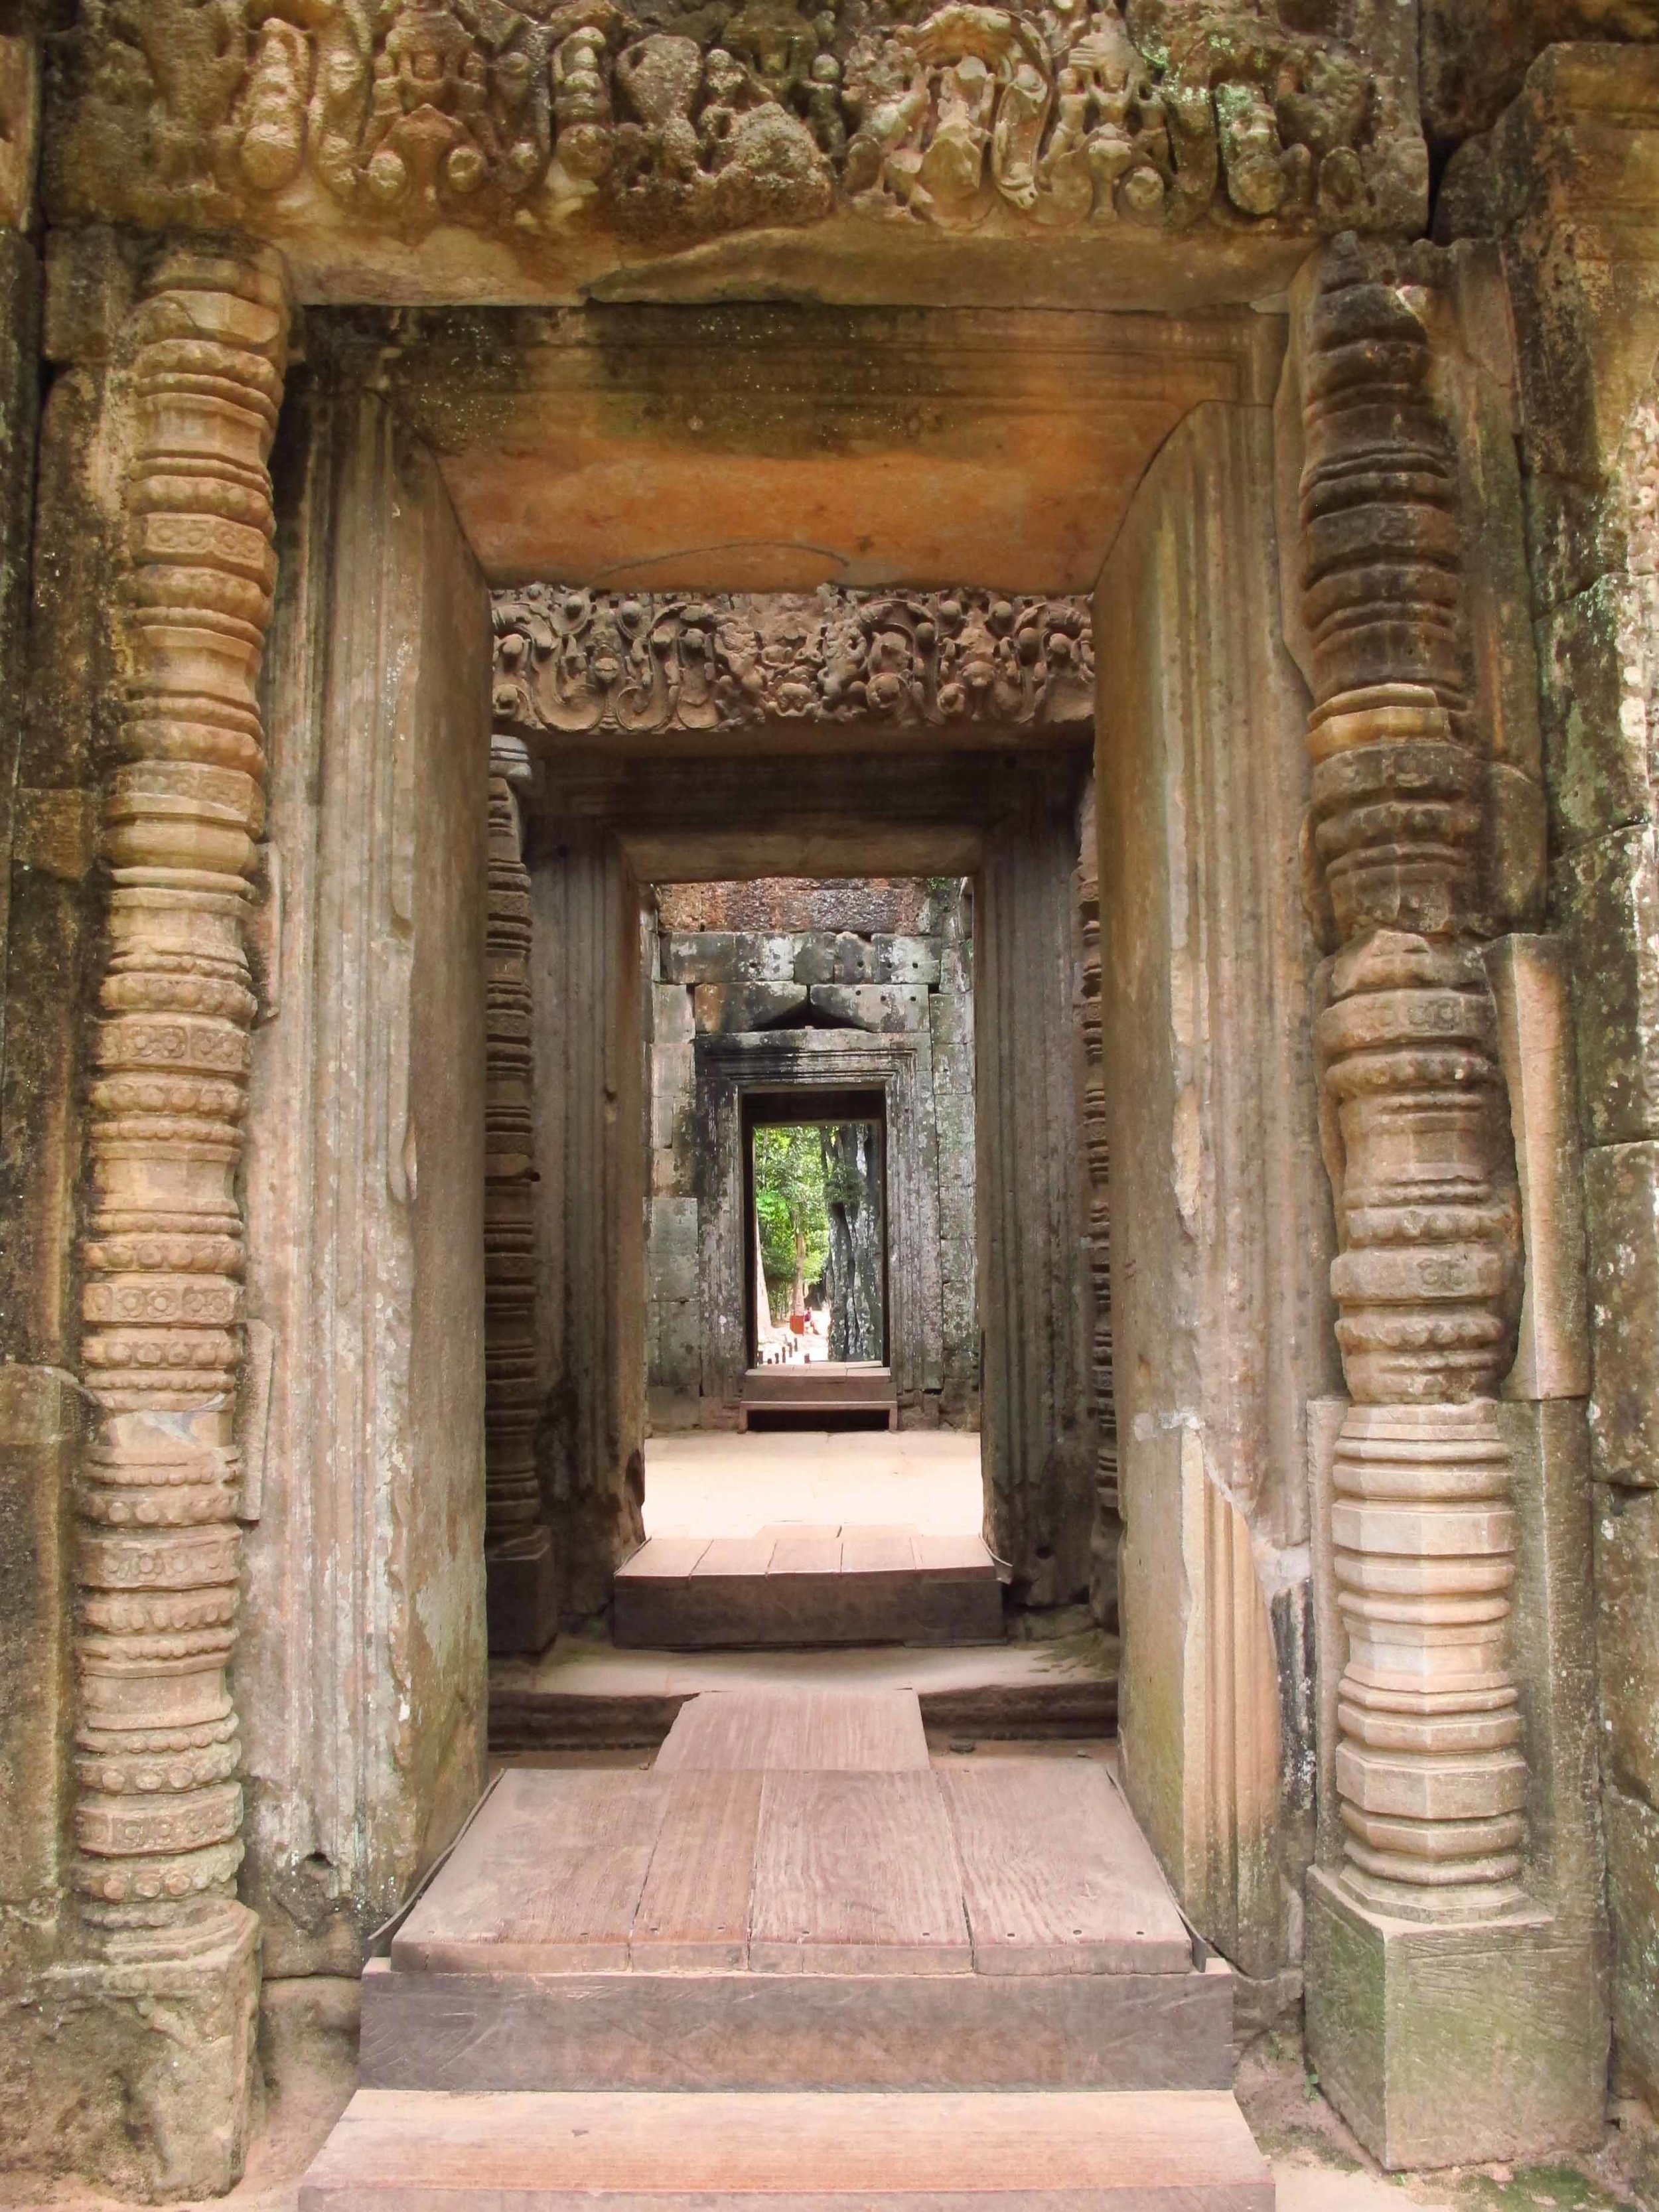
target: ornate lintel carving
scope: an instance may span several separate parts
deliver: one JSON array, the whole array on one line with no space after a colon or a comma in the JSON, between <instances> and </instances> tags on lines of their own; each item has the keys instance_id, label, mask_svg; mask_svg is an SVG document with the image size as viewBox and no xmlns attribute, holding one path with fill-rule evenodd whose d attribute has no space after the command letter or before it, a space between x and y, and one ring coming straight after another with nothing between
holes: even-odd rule
<instances>
[{"instance_id":1,"label":"ornate lintel carving","mask_svg":"<svg viewBox=\"0 0 1659 2212\"><path fill-rule=\"evenodd\" d=\"M799 721L1009 727L1087 723L1093 712L1092 636L1086 601L972 592L918 593L823 589L811 595L605 593L554 584L495 593L495 714L498 726L573 738L663 731L712 732L747 723Z\"/></svg>"},{"instance_id":2,"label":"ornate lintel carving","mask_svg":"<svg viewBox=\"0 0 1659 2212\"><path fill-rule=\"evenodd\" d=\"M999 7L977 0L841 0L813 14L790 0L88 0L69 58L53 165L60 211L150 223L238 224L272 234L320 202L368 228L417 235L443 222L554 238L574 224L672 240L817 221L841 210L948 229L1132 224L1180 232L1198 223L1281 232L1419 227L1426 198L1427 155L1406 88L1339 40L1290 30L1262 0L1028 0Z\"/></svg>"}]
</instances>

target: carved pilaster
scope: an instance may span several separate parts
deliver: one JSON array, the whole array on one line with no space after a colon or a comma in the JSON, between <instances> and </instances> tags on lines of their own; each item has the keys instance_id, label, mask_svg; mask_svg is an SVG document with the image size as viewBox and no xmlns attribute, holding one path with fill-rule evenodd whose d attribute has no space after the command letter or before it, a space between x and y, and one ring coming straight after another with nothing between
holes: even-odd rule
<instances>
[{"instance_id":1,"label":"carved pilaster","mask_svg":"<svg viewBox=\"0 0 1659 2212\"><path fill-rule=\"evenodd\" d=\"M235 1638L240 1548L233 1417L241 1350L242 1217L236 1188L255 998L243 940L265 769L256 688L275 575L267 457L282 392L288 315L283 277L276 260L196 248L162 258L137 307L131 370L135 443L126 484L120 758L105 793L109 946L93 1053L82 1367L97 1418L81 1492L74 1883L86 1922L112 1955L167 1960L222 1943L244 1916L234 1900L242 1813L237 1723L227 1674Z\"/></svg>"},{"instance_id":2,"label":"carved pilaster","mask_svg":"<svg viewBox=\"0 0 1659 2212\"><path fill-rule=\"evenodd\" d=\"M550 1532L544 1522L534 1443L539 1409L536 1327L530 879L522 858L522 827L515 788L529 781L529 758L520 740L498 733L491 745L487 939L486 1184L485 1188L486 1552L491 1649L500 1651L544 1649L556 1630L556 1597Z\"/></svg>"},{"instance_id":3,"label":"carved pilaster","mask_svg":"<svg viewBox=\"0 0 1659 2212\"><path fill-rule=\"evenodd\" d=\"M1103 1015L1098 854L1092 781L1081 820L1078 890L1081 945L1080 1012L1085 1066L1083 1107L1085 1162L1089 1189L1088 1252L1092 1294L1091 1363L1097 1427L1095 1518L1092 1535L1090 1594L1091 1608L1103 1626L1117 1624L1117 1553L1121 1533L1111 1300L1109 1165Z\"/></svg>"},{"instance_id":4,"label":"carved pilaster","mask_svg":"<svg viewBox=\"0 0 1659 2212\"><path fill-rule=\"evenodd\" d=\"M1375 1910L1413 1920L1490 1917L1518 1902L1525 1779L1508 1624L1516 1565L1509 1458L1496 1421L1497 1388L1511 1359L1518 1282L1518 1211L1492 1002L1479 952L1484 756L1466 672L1457 456L1431 392L1431 261L1334 254L1315 305L1305 387L1305 605L1314 655L1312 890L1337 955L1316 1033L1326 1147L1337 1199L1340 1251L1331 1277L1351 1405L1335 1450L1333 1557L1348 1649L1339 1694L1336 1782L1345 1837L1344 1887Z\"/></svg>"}]
</instances>

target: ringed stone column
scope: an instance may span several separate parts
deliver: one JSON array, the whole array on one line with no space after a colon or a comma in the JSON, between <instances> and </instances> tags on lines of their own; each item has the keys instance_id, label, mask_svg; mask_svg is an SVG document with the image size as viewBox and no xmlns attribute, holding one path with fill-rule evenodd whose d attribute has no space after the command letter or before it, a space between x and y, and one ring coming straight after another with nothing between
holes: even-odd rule
<instances>
[{"instance_id":1,"label":"ringed stone column","mask_svg":"<svg viewBox=\"0 0 1659 2212\"><path fill-rule=\"evenodd\" d=\"M518 794L531 775L527 752L521 740L498 732L491 740L486 954L488 978L487 1026L485 1237L485 1551L489 1645L494 1652L539 1652L551 1642L558 1626L556 1571L550 1530L545 1521L534 1445L540 1406L536 1317L531 883L522 856L523 826Z\"/></svg>"},{"instance_id":2,"label":"ringed stone column","mask_svg":"<svg viewBox=\"0 0 1659 2212\"><path fill-rule=\"evenodd\" d=\"M1310 896L1334 953L1316 1030L1322 1136L1336 1201L1339 1249L1331 1276L1348 1398L1329 1468L1328 1552L1342 1644L1334 1766L1341 1857L1310 1878L1308 2039L1322 2081L1367 2145L1391 2166L1510 2154L1547 2109L1562 2140L1573 2121L1585 2040L1574 1978L1530 1881L1529 1808L1542 1800L1528 1770L1513 1613L1518 1568L1514 1472L1498 1398L1514 1358L1522 1284L1520 1214L1510 1109L1482 944L1497 933L1487 891L1489 757L1468 641L1459 447L1436 389L1438 257L1432 248L1368 249L1346 241L1328 257L1314 297L1304 368L1304 584L1312 658Z\"/></svg>"},{"instance_id":3,"label":"ringed stone column","mask_svg":"<svg viewBox=\"0 0 1659 2212\"><path fill-rule=\"evenodd\" d=\"M265 465L283 389L289 307L275 256L194 246L161 254L143 290L128 337L132 439L124 496L118 756L103 802L108 939L92 1054L82 1370L95 1417L80 1492L73 1885L106 1991L179 2006L176 2033L148 2038L172 2072L176 2110L154 2119L178 2185L225 2188L239 2166L257 1967L257 1920L235 1898L243 1810L237 1722L228 1673L235 1649L240 1547L234 1412L242 1347L243 1223L237 1184L255 996L244 939L263 809L264 758L256 690L275 574L270 485ZM194 2015L211 2067L199 2075L185 2062Z\"/></svg>"}]
</instances>

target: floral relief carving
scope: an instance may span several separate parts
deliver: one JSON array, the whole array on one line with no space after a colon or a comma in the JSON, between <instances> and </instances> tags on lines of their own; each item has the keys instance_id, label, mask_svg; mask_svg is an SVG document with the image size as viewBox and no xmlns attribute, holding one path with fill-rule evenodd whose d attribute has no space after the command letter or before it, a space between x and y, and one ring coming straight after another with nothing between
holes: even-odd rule
<instances>
[{"instance_id":1,"label":"floral relief carving","mask_svg":"<svg viewBox=\"0 0 1659 2212\"><path fill-rule=\"evenodd\" d=\"M1083 601L972 592L900 594L825 589L811 595L606 594L579 587L539 585L495 594L495 713L498 725L574 737L608 732L707 731L761 720L870 721L942 726L962 721L1006 726L1082 720L1092 714L1093 664L1090 621Z\"/></svg>"},{"instance_id":2,"label":"floral relief carving","mask_svg":"<svg viewBox=\"0 0 1659 2212\"><path fill-rule=\"evenodd\" d=\"M1015 7L965 0L836 0L809 16L792 0L635 0L635 13L605 0L90 0L67 64L69 100L56 147L59 196L74 208L149 222L247 222L317 188L362 220L417 231L447 220L549 234L577 217L672 237L815 222L842 208L901 222L969 229L998 216L1052 228L1123 222L1180 230L1207 218L1230 228L1304 230L1415 224L1427 176L1422 140L1395 85L1335 40L1293 32L1240 0L1023 0Z\"/></svg>"}]
</instances>

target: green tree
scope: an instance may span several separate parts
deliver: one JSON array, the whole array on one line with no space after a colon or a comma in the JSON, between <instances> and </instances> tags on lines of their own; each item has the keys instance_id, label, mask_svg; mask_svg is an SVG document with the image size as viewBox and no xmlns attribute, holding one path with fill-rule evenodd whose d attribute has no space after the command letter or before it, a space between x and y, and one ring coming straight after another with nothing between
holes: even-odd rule
<instances>
[{"instance_id":1,"label":"green tree","mask_svg":"<svg viewBox=\"0 0 1659 2212\"><path fill-rule=\"evenodd\" d=\"M762 1127L754 1132L753 1153L755 1206L759 1224L762 1264L769 1291L787 1295L787 1312L804 1311L805 1284L822 1273L830 1249L823 1154L816 1126ZM775 1313L778 1299L770 1297Z\"/></svg>"}]
</instances>

